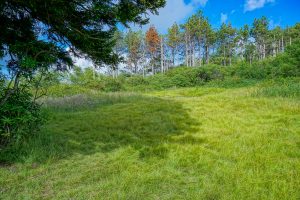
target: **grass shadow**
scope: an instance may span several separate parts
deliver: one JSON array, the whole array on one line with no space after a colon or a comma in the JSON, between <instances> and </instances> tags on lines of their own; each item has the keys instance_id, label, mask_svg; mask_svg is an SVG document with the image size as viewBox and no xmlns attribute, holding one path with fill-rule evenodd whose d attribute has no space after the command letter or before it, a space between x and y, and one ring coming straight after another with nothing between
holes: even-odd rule
<instances>
[{"instance_id":1,"label":"grass shadow","mask_svg":"<svg viewBox=\"0 0 300 200\"><path fill-rule=\"evenodd\" d=\"M99 152L110 152L122 147L129 146L139 151L140 158L148 158L153 156L160 157L164 157L168 154L168 149L165 145L171 143L177 143L184 144L189 143L193 144L204 141L195 139L191 134L196 131L197 123L189 116L188 111L179 103L174 101L153 97L147 97L139 95L126 95L118 93L95 97L97 102L90 103L88 100L84 100L79 104L73 104L73 109L68 100L68 104L60 103L55 106L48 104L47 109L50 113L50 119L46 125L42 129L40 134L29 140L16 150L12 151L14 156L10 155L10 162L42 162L46 161L50 158L55 159L67 158L75 154L90 155Z\"/></svg>"}]
</instances>

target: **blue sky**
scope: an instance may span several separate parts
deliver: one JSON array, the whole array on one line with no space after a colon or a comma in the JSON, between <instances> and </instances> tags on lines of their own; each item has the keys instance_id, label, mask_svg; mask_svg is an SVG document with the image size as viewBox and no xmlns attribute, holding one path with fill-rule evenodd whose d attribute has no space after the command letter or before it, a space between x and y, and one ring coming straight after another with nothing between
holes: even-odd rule
<instances>
[{"instance_id":1,"label":"blue sky","mask_svg":"<svg viewBox=\"0 0 300 200\"><path fill-rule=\"evenodd\" d=\"M150 23L156 26L160 33L166 33L168 27L170 27L175 21L178 23L182 23L190 16L200 9L204 12L204 15L208 17L215 28L218 28L222 22L231 22L236 27L240 27L246 24L252 24L254 19L263 16L267 16L269 19L271 28L278 25L282 27L293 25L298 22L300 22L300 0L167 0L167 3L165 7L160 9L158 16L150 15ZM149 25L143 27L144 31Z\"/></svg>"}]
</instances>

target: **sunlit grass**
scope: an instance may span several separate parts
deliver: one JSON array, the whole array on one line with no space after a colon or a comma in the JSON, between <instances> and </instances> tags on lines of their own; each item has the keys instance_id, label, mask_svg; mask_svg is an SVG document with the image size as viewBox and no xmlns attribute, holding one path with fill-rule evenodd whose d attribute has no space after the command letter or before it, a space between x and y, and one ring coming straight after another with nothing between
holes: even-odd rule
<instances>
[{"instance_id":1,"label":"sunlit grass","mask_svg":"<svg viewBox=\"0 0 300 200\"><path fill-rule=\"evenodd\" d=\"M10 164L0 168L0 199L231 199L300 199L300 103L298 98L293 95L270 95L265 92L256 92L276 86L267 84L258 86L230 88L216 87L173 89L145 94L118 93L77 96L46 100L45 104L50 120L41 131L40 135L15 151L19 153Z\"/></svg>"}]
</instances>

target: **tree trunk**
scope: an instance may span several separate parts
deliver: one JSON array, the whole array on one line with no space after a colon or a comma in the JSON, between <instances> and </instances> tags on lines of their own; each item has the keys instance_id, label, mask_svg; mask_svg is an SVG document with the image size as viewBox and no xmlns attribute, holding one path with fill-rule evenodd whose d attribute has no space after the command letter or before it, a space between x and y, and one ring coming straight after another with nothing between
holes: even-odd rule
<instances>
[{"instance_id":1,"label":"tree trunk","mask_svg":"<svg viewBox=\"0 0 300 200\"><path fill-rule=\"evenodd\" d=\"M284 52L284 44L283 35L281 39L282 45L282 52Z\"/></svg>"},{"instance_id":2,"label":"tree trunk","mask_svg":"<svg viewBox=\"0 0 300 200\"><path fill-rule=\"evenodd\" d=\"M187 32L185 35L185 59L186 65L188 68L188 49L187 36Z\"/></svg>"},{"instance_id":3,"label":"tree trunk","mask_svg":"<svg viewBox=\"0 0 300 200\"><path fill-rule=\"evenodd\" d=\"M185 55L186 59L185 57L186 61L186 66L188 67L189 62L188 61L188 42L187 33L185 33L185 52L186 50Z\"/></svg>"},{"instance_id":4,"label":"tree trunk","mask_svg":"<svg viewBox=\"0 0 300 200\"><path fill-rule=\"evenodd\" d=\"M173 48L172 53L172 65L175 66L175 50Z\"/></svg>"},{"instance_id":5,"label":"tree trunk","mask_svg":"<svg viewBox=\"0 0 300 200\"><path fill-rule=\"evenodd\" d=\"M272 49L274 49L272 51L273 57L276 57L276 46L275 35L273 35Z\"/></svg>"},{"instance_id":6,"label":"tree trunk","mask_svg":"<svg viewBox=\"0 0 300 200\"><path fill-rule=\"evenodd\" d=\"M225 46L224 44L223 53L223 66L226 66L226 58L225 53L226 55L225 50Z\"/></svg>"},{"instance_id":7,"label":"tree trunk","mask_svg":"<svg viewBox=\"0 0 300 200\"><path fill-rule=\"evenodd\" d=\"M192 66L195 66L195 42L193 38L191 43L192 45Z\"/></svg>"},{"instance_id":8,"label":"tree trunk","mask_svg":"<svg viewBox=\"0 0 300 200\"><path fill-rule=\"evenodd\" d=\"M245 48L245 44L242 40L242 45L241 49L242 47L241 52L241 60L244 61L244 52Z\"/></svg>"},{"instance_id":9,"label":"tree trunk","mask_svg":"<svg viewBox=\"0 0 300 200\"><path fill-rule=\"evenodd\" d=\"M263 59L265 59L266 55L266 53L265 42L263 45Z\"/></svg>"},{"instance_id":10,"label":"tree trunk","mask_svg":"<svg viewBox=\"0 0 300 200\"><path fill-rule=\"evenodd\" d=\"M231 51L230 49L229 60L229 66L231 66L231 61L232 63L231 56Z\"/></svg>"},{"instance_id":11,"label":"tree trunk","mask_svg":"<svg viewBox=\"0 0 300 200\"><path fill-rule=\"evenodd\" d=\"M152 64L151 65L152 75L156 74L154 72L154 57L155 56L151 55L151 60Z\"/></svg>"},{"instance_id":12,"label":"tree trunk","mask_svg":"<svg viewBox=\"0 0 300 200\"><path fill-rule=\"evenodd\" d=\"M161 36L161 73L164 73L164 52L163 43L163 39Z\"/></svg>"},{"instance_id":13,"label":"tree trunk","mask_svg":"<svg viewBox=\"0 0 300 200\"><path fill-rule=\"evenodd\" d=\"M12 89L10 89L11 82L12 84L13 80L13 77L7 87L6 92L4 96L1 100L0 103L0 107L4 105L10 96L18 89L20 78L20 74L18 71L16 75L15 74L14 85Z\"/></svg>"},{"instance_id":14,"label":"tree trunk","mask_svg":"<svg viewBox=\"0 0 300 200\"><path fill-rule=\"evenodd\" d=\"M189 65L191 68L192 64L192 54L191 41L191 37L192 36L188 35L188 53L189 57L188 55L189 59Z\"/></svg>"},{"instance_id":15,"label":"tree trunk","mask_svg":"<svg viewBox=\"0 0 300 200\"><path fill-rule=\"evenodd\" d=\"M259 46L259 60L262 60L262 48L260 43Z\"/></svg>"},{"instance_id":16,"label":"tree trunk","mask_svg":"<svg viewBox=\"0 0 300 200\"><path fill-rule=\"evenodd\" d=\"M134 62L134 73L137 74L137 62Z\"/></svg>"},{"instance_id":17,"label":"tree trunk","mask_svg":"<svg viewBox=\"0 0 300 200\"><path fill-rule=\"evenodd\" d=\"M229 48L229 66L231 66L231 62L232 52L231 48Z\"/></svg>"},{"instance_id":18,"label":"tree trunk","mask_svg":"<svg viewBox=\"0 0 300 200\"><path fill-rule=\"evenodd\" d=\"M210 46L206 45L206 64L209 64L209 47Z\"/></svg>"},{"instance_id":19,"label":"tree trunk","mask_svg":"<svg viewBox=\"0 0 300 200\"><path fill-rule=\"evenodd\" d=\"M201 39L199 36L198 40L199 50L199 65L202 66L202 59L201 46Z\"/></svg>"}]
</instances>

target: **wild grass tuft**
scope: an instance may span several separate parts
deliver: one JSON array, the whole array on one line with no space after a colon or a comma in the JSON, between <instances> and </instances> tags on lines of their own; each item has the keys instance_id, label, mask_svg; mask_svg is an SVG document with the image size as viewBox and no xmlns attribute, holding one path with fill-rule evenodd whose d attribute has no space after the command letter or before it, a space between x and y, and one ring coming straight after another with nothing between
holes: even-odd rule
<instances>
[{"instance_id":1,"label":"wild grass tuft","mask_svg":"<svg viewBox=\"0 0 300 200\"><path fill-rule=\"evenodd\" d=\"M293 79L287 79L271 80L264 83L260 85L255 94L257 96L276 97L280 97L291 98L300 99L300 80L299 78L295 78Z\"/></svg>"}]
</instances>

